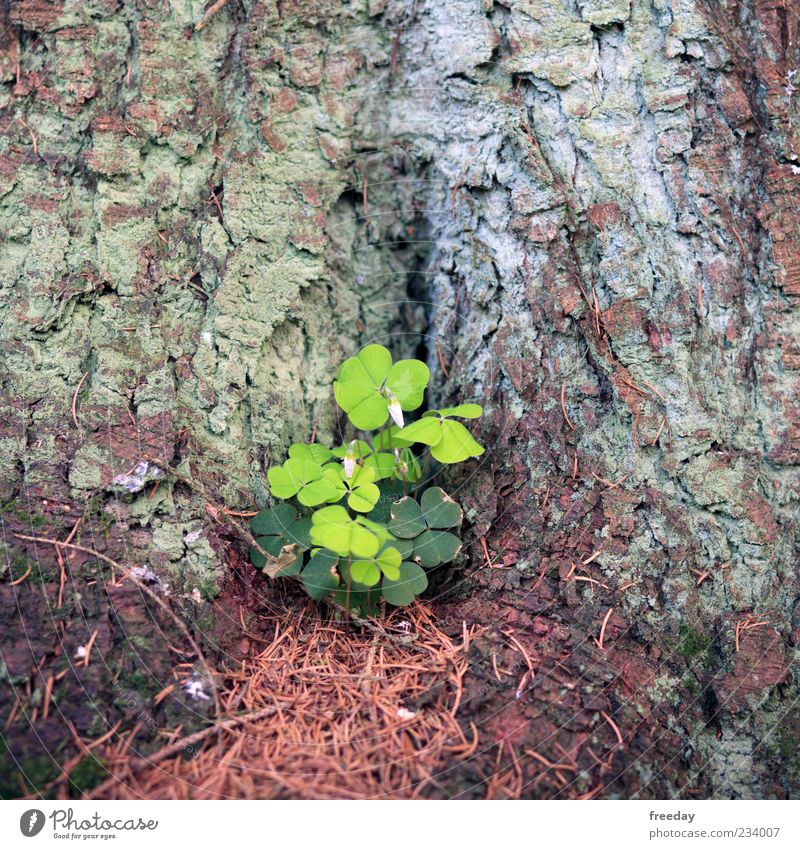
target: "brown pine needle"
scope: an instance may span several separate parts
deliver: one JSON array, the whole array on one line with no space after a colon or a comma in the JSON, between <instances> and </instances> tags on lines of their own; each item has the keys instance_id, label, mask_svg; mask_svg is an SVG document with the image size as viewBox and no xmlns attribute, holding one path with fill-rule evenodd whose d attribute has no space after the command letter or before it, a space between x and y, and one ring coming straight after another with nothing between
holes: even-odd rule
<instances>
[{"instance_id":1,"label":"brown pine needle","mask_svg":"<svg viewBox=\"0 0 800 849\"><path fill-rule=\"evenodd\" d=\"M28 567L25 573L19 578L11 582L9 586L15 587L21 584L29 577L32 572L32 562Z\"/></svg>"},{"instance_id":2,"label":"brown pine needle","mask_svg":"<svg viewBox=\"0 0 800 849\"><path fill-rule=\"evenodd\" d=\"M511 631L501 631L512 642L524 659L527 665L530 674L532 678L535 677L535 670L530 657L524 647Z\"/></svg>"},{"instance_id":3,"label":"brown pine needle","mask_svg":"<svg viewBox=\"0 0 800 849\"><path fill-rule=\"evenodd\" d=\"M642 383L650 389L662 402L666 403L666 399L661 392L657 389L650 383L642 378Z\"/></svg>"},{"instance_id":4,"label":"brown pine needle","mask_svg":"<svg viewBox=\"0 0 800 849\"><path fill-rule=\"evenodd\" d=\"M596 640L598 647L603 651L605 651L604 646L604 638L607 625L611 615L613 611L613 607L610 607L605 615L604 619L603 619L600 631L599 640Z\"/></svg>"},{"instance_id":5,"label":"brown pine needle","mask_svg":"<svg viewBox=\"0 0 800 849\"><path fill-rule=\"evenodd\" d=\"M600 714L605 720L612 728L617 738L618 742L618 746L622 747L623 743L623 738L619 728L610 716L604 711L600 711Z\"/></svg>"},{"instance_id":6,"label":"brown pine needle","mask_svg":"<svg viewBox=\"0 0 800 849\"><path fill-rule=\"evenodd\" d=\"M565 399L566 384L566 380L562 381L561 396L561 402L562 412L565 420L571 431L575 429L575 427L569 417L567 413Z\"/></svg>"},{"instance_id":7,"label":"brown pine needle","mask_svg":"<svg viewBox=\"0 0 800 849\"><path fill-rule=\"evenodd\" d=\"M650 444L652 446L656 445L660 437L666 423L667 419L666 415L664 415L661 422L660 426L654 438Z\"/></svg>"},{"instance_id":8,"label":"brown pine needle","mask_svg":"<svg viewBox=\"0 0 800 849\"><path fill-rule=\"evenodd\" d=\"M89 641L86 647L86 651L85 655L83 659L83 666L88 667L89 665L91 652L95 641L98 634L98 629L95 629L91 636Z\"/></svg>"}]
</instances>

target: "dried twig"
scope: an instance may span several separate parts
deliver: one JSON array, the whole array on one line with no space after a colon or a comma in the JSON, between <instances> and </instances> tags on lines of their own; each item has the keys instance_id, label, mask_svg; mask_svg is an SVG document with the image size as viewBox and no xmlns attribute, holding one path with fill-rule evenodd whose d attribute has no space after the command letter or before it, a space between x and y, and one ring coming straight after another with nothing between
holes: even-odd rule
<instances>
[{"instance_id":1,"label":"dried twig","mask_svg":"<svg viewBox=\"0 0 800 849\"><path fill-rule=\"evenodd\" d=\"M195 25L195 31L198 32L205 28L215 14L222 10L230 0L216 0L206 11L200 21Z\"/></svg>"}]
</instances>

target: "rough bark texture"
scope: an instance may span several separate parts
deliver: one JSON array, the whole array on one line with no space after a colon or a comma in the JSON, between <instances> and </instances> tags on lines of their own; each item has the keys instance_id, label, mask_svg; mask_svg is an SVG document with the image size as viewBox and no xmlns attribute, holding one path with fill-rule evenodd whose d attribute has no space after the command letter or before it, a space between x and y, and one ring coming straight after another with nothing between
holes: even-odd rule
<instances>
[{"instance_id":1,"label":"rough bark texture","mask_svg":"<svg viewBox=\"0 0 800 849\"><path fill-rule=\"evenodd\" d=\"M782 0L713 3L702 0L399 0L230 3L197 33L203 3L11 3L4 6L1 310L4 359L0 467L10 578L34 555L46 579L59 573L50 552L16 546L9 532L31 525L68 530L80 515L111 551L149 566L183 592L212 594L224 562L206 502L240 508L265 498L263 469L290 439L335 432L328 387L340 360L368 340L426 354L435 373L432 401L477 397L488 409L480 431L491 450L456 482L472 523L470 559L447 586L442 620L486 624L467 682L471 716L500 748L501 769L518 768L512 753L533 750L550 761L574 760L572 772L524 773L524 795L792 796L798 783L797 651L800 347L795 90L799 3ZM450 793L481 795L468 767L448 779ZM153 460L200 481L205 495L155 471ZM520 645L537 671L516 691L525 670ZM484 538L499 569L482 568Z\"/></svg>"}]
</instances>

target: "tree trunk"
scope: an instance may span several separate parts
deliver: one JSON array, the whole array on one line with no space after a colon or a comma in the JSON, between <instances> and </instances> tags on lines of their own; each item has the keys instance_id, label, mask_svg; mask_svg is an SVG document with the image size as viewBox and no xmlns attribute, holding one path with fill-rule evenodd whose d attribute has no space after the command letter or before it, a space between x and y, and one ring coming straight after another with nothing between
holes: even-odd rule
<instances>
[{"instance_id":1,"label":"tree trunk","mask_svg":"<svg viewBox=\"0 0 800 849\"><path fill-rule=\"evenodd\" d=\"M78 539L148 568L184 596L213 595L225 566L216 512L265 503L264 470L291 440L336 438L330 383L342 358L372 340L427 357L434 373L431 406L463 397L483 402L485 455L452 481L472 523L468 560L439 590L442 622L485 624L468 676L468 716L499 749L503 770L523 769L524 796L791 796L798 784L797 621L798 382L800 329L794 95L799 3L786 0L727 2L648 0L299 0L229 3L198 29L206 7L190 2L6 3L3 105L3 376L1 476L10 579L36 557L46 585L57 584L60 566L52 550L20 545L11 534L41 528L63 539L81 516ZM482 794L469 765L447 779L449 793ZM513 754L528 751L567 768L528 772Z\"/></svg>"}]
</instances>

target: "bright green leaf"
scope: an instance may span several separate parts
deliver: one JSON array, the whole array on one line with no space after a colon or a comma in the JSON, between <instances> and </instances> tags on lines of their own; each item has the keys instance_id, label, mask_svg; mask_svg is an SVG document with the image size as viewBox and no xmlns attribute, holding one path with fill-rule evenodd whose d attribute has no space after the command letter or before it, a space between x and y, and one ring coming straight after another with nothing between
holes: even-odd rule
<instances>
[{"instance_id":1,"label":"bright green leaf","mask_svg":"<svg viewBox=\"0 0 800 849\"><path fill-rule=\"evenodd\" d=\"M397 434L405 440L412 443L420 443L432 446L437 444L442 437L442 420L438 418L423 418L401 429Z\"/></svg>"},{"instance_id":2,"label":"bright green leaf","mask_svg":"<svg viewBox=\"0 0 800 849\"><path fill-rule=\"evenodd\" d=\"M337 402L357 428L364 430L374 429L384 424L389 416L390 403L398 404L398 409L413 410L420 406L429 377L429 371L426 365L416 360L402 360L392 365L391 356L387 349L379 345L368 345L354 357L347 359L342 365L337 379L334 383L334 394ZM398 412L394 417L402 423Z\"/></svg>"},{"instance_id":3,"label":"bright green leaf","mask_svg":"<svg viewBox=\"0 0 800 849\"><path fill-rule=\"evenodd\" d=\"M355 488L348 497L347 502L349 507L356 512L365 513L370 512L377 503L380 497L380 490L375 484L369 483Z\"/></svg>"},{"instance_id":4,"label":"bright green leaf","mask_svg":"<svg viewBox=\"0 0 800 849\"><path fill-rule=\"evenodd\" d=\"M336 501L342 497L343 493L342 489L328 477L321 477L321 478L304 485L297 497L299 502L305 506L314 507L326 502Z\"/></svg>"},{"instance_id":5,"label":"bright green leaf","mask_svg":"<svg viewBox=\"0 0 800 849\"><path fill-rule=\"evenodd\" d=\"M481 405L474 403L468 403L449 408L444 408L432 412L442 417L449 417L454 416L469 419L475 419L481 416L483 411Z\"/></svg>"},{"instance_id":6,"label":"bright green leaf","mask_svg":"<svg viewBox=\"0 0 800 849\"><path fill-rule=\"evenodd\" d=\"M392 367L392 360L390 352L383 346L374 344L363 347L356 358L357 362L364 370L373 385L379 386L383 383Z\"/></svg>"},{"instance_id":7,"label":"bright green leaf","mask_svg":"<svg viewBox=\"0 0 800 849\"><path fill-rule=\"evenodd\" d=\"M303 484L303 481L299 479L284 467L274 467L269 469L267 475L271 494L276 497L284 499L292 497L299 491Z\"/></svg>"},{"instance_id":8,"label":"bright green leaf","mask_svg":"<svg viewBox=\"0 0 800 849\"><path fill-rule=\"evenodd\" d=\"M374 586L380 580L381 574L377 565L373 561L357 560L352 562L350 569L350 574L354 580L366 586Z\"/></svg>"},{"instance_id":9,"label":"bright green leaf","mask_svg":"<svg viewBox=\"0 0 800 849\"><path fill-rule=\"evenodd\" d=\"M421 405L425 389L430 378L430 372L427 366L419 360L407 359L399 361L392 366L386 379L386 385L398 400L403 410L415 410Z\"/></svg>"},{"instance_id":10,"label":"bright green leaf","mask_svg":"<svg viewBox=\"0 0 800 849\"><path fill-rule=\"evenodd\" d=\"M344 507L338 505L319 509L312 515L311 539L314 544L328 548L343 557L353 555L360 558L375 556L382 542L377 535L351 518Z\"/></svg>"},{"instance_id":11,"label":"bright green leaf","mask_svg":"<svg viewBox=\"0 0 800 849\"><path fill-rule=\"evenodd\" d=\"M364 464L364 468L371 468L374 472L376 481L386 479L393 475L395 468L395 458L393 454L384 452L373 454L365 459Z\"/></svg>"},{"instance_id":12,"label":"bright green leaf","mask_svg":"<svg viewBox=\"0 0 800 849\"><path fill-rule=\"evenodd\" d=\"M485 450L471 435L467 429L461 423L447 419L441 421L441 438L431 449L432 456L441 463L446 464L461 462L471 457L480 456Z\"/></svg>"},{"instance_id":13,"label":"bright green leaf","mask_svg":"<svg viewBox=\"0 0 800 849\"><path fill-rule=\"evenodd\" d=\"M290 458L294 459L310 461L321 465L328 461L333 455L333 452L325 446L318 444L311 444L295 443L289 449L288 453Z\"/></svg>"},{"instance_id":14,"label":"bright green leaf","mask_svg":"<svg viewBox=\"0 0 800 849\"><path fill-rule=\"evenodd\" d=\"M396 579L399 575L399 568L402 558L398 549L393 546L387 546L376 556L375 561L383 574L391 579Z\"/></svg>"}]
</instances>

